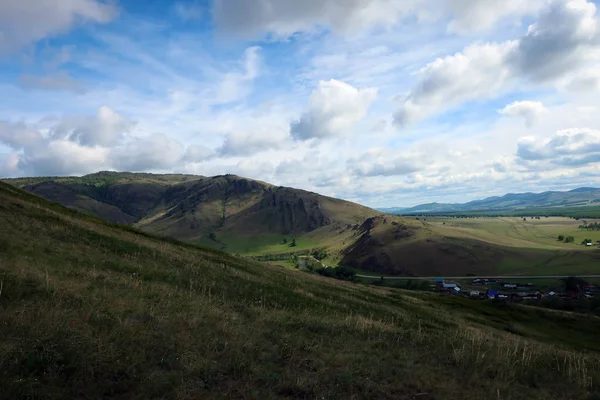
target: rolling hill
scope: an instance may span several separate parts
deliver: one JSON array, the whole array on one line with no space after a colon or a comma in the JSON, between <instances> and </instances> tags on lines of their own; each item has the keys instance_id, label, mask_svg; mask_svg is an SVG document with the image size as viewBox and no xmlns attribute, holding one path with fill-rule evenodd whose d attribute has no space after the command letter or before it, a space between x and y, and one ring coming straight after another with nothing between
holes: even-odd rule
<instances>
[{"instance_id":1,"label":"rolling hill","mask_svg":"<svg viewBox=\"0 0 600 400\"><path fill-rule=\"evenodd\" d=\"M129 225L147 232L234 253L286 261L294 253L305 252L315 248L326 248L329 254L327 264L349 266L359 270L393 275L424 276L456 276L470 274L543 274L549 270L565 273L598 273L600 252L595 249L583 249L562 244L538 246L534 241L519 240L501 232L486 235L482 230L468 231L454 224L443 225L405 217L387 215L359 205L301 190L277 186L232 175L209 177L189 175L165 175L102 172L81 177L25 178L7 181L12 184L52 201L107 221ZM527 225L523 229L533 229Z\"/></svg>"},{"instance_id":2,"label":"rolling hill","mask_svg":"<svg viewBox=\"0 0 600 400\"><path fill-rule=\"evenodd\" d=\"M102 172L81 177L49 177L6 180L11 184L55 202L111 222L130 224L146 231L233 252L247 253L262 246L280 243L284 237L292 238L329 226L343 227L362 223L367 218L381 213L367 207L301 190L277 186L232 175L209 177L186 175L163 175Z\"/></svg>"},{"instance_id":3,"label":"rolling hill","mask_svg":"<svg viewBox=\"0 0 600 400\"><path fill-rule=\"evenodd\" d=\"M555 208L594 206L600 207L600 189L596 188L591 188L584 187L565 192L553 191L538 193L507 194L503 196L490 197L482 200L477 200L462 204L429 203L407 208L385 208L379 210L388 213L407 215L414 214L432 214L466 212L495 211L512 211L528 209Z\"/></svg>"},{"instance_id":4,"label":"rolling hill","mask_svg":"<svg viewBox=\"0 0 600 400\"><path fill-rule=\"evenodd\" d=\"M536 223L522 221L516 217L514 223L507 223L502 229L521 230L530 236L512 234L503 230L496 232L488 232L483 229L466 229L451 222L446 223L391 215L370 217L354 232L352 238L348 240L349 245L342 249L340 263L361 270L391 275L434 276L499 275L600 274L600 250L575 244L558 243L553 232L548 239L548 243L537 241ZM487 221L482 223L497 223Z\"/></svg>"},{"instance_id":5,"label":"rolling hill","mask_svg":"<svg viewBox=\"0 0 600 400\"><path fill-rule=\"evenodd\" d=\"M112 224L47 201L0 182L0 397L14 399L130 399L134 398L207 399L235 398L286 399L342 398L367 399L475 399L488 398L544 400L591 399L600 392L600 348L596 340L600 324L598 317L520 306L471 301L428 293L369 287L255 263L228 254L162 238L127 226Z\"/></svg>"}]
</instances>

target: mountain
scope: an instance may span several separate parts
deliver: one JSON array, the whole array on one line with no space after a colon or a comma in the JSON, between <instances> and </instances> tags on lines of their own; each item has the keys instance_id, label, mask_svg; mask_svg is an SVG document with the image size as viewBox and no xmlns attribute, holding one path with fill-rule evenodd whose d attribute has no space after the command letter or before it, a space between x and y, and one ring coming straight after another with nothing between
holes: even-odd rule
<instances>
[{"instance_id":1,"label":"mountain","mask_svg":"<svg viewBox=\"0 0 600 400\"><path fill-rule=\"evenodd\" d=\"M254 243L268 241L279 243L285 237L293 238L328 226L343 226L359 224L370 217L381 213L360 205L306 191L291 188L274 186L267 183L231 175L209 177L189 175L165 175L101 172L81 177L56 177L12 179L7 182L50 200L79 211L113 222L132 225L149 232L232 251L250 251Z\"/></svg>"},{"instance_id":2,"label":"mountain","mask_svg":"<svg viewBox=\"0 0 600 400\"><path fill-rule=\"evenodd\" d=\"M506 265L518 265L517 273L527 273L534 266L548 264L559 270L575 262L587 266L600 261L598 252L570 252L569 248L535 249L519 248L523 244L504 246L502 237L494 236L487 238L466 234L458 228L380 213L357 204L297 189L276 186L263 182L230 175L210 177L190 175L166 175L101 172L81 177L24 178L7 181L25 190L83 213L115 223L126 224L146 232L243 255L288 260L291 253L305 252L315 248L325 248L329 254L329 262L377 273L416 276L483 274L502 274ZM590 191L581 191L585 196ZM593 267L588 272L597 272Z\"/></svg>"},{"instance_id":3,"label":"mountain","mask_svg":"<svg viewBox=\"0 0 600 400\"><path fill-rule=\"evenodd\" d=\"M428 203L409 208L394 208L380 209L380 211L395 214L401 214L405 215L416 214L491 211L516 211L525 209L546 208L559 208L585 206L600 206L600 189L596 188L584 187L565 192L557 191L549 191L541 193L532 193L508 194L501 196L490 197L482 200L477 200L462 204Z\"/></svg>"},{"instance_id":4,"label":"mountain","mask_svg":"<svg viewBox=\"0 0 600 400\"><path fill-rule=\"evenodd\" d=\"M465 299L433 293L370 287L265 265L219 252L157 237L131 227L111 224L61 206L0 182L0 395L5 399L205 399L240 398L283 399L465 399L500 398L540 400L591 399L597 388L591 385L600 372L599 319L595 316Z\"/></svg>"}]
</instances>

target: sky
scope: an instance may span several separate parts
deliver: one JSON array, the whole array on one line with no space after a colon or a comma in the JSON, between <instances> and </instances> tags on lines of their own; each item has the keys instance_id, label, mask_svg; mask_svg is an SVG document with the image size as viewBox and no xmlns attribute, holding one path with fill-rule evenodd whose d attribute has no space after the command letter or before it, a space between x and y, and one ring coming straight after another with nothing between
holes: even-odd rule
<instances>
[{"instance_id":1,"label":"sky","mask_svg":"<svg viewBox=\"0 0 600 400\"><path fill-rule=\"evenodd\" d=\"M600 186L600 20L597 0L214 0L152 1L120 0L0 0L0 177L84 175L102 170L212 175L233 174L346 199L374 207L410 206L430 202L460 202L507 193L567 190L582 186Z\"/></svg>"}]
</instances>

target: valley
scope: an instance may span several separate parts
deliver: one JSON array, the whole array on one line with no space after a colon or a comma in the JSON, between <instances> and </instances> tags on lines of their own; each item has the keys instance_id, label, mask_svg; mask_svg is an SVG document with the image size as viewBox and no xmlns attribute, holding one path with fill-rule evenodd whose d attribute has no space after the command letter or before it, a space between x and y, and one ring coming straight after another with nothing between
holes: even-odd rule
<instances>
[{"instance_id":1,"label":"valley","mask_svg":"<svg viewBox=\"0 0 600 400\"><path fill-rule=\"evenodd\" d=\"M146 398L213 399L225 397L280 398L480 399L493 398L546 400L588 399L600 392L600 350L596 342L600 318L589 315L478 301L430 293L371 287L270 266L87 216L0 182L0 384L5 398Z\"/></svg>"},{"instance_id":2,"label":"valley","mask_svg":"<svg viewBox=\"0 0 600 400\"><path fill-rule=\"evenodd\" d=\"M341 266L361 272L395 276L542 275L600 274L599 231L579 229L579 225L598 220L547 216L517 217L402 216L383 213L357 204L297 189L281 187L232 175L209 177L190 175L165 175L100 172L82 177L48 177L11 179L6 182L68 207L111 222L129 225L147 232L253 259L293 268L297 266L291 256L306 254L316 249L324 249L327 254L324 264L331 266ZM573 238L573 243L557 240L559 235ZM580 245L583 239L591 239L593 246Z\"/></svg>"}]
</instances>

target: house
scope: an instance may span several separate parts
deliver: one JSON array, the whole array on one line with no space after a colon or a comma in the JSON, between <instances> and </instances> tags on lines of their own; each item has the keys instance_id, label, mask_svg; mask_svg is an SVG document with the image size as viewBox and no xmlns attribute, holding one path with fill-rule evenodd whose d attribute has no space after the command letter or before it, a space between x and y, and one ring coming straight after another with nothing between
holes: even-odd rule
<instances>
[{"instance_id":1,"label":"house","mask_svg":"<svg viewBox=\"0 0 600 400\"><path fill-rule=\"evenodd\" d=\"M443 289L452 289L457 287L457 284L453 283L443 283L442 286Z\"/></svg>"},{"instance_id":2,"label":"house","mask_svg":"<svg viewBox=\"0 0 600 400\"><path fill-rule=\"evenodd\" d=\"M517 286L517 284L505 283L503 285L504 288L516 288Z\"/></svg>"},{"instance_id":3,"label":"house","mask_svg":"<svg viewBox=\"0 0 600 400\"><path fill-rule=\"evenodd\" d=\"M481 279L477 278L479 279L476 279L472 280L472 284L481 284Z\"/></svg>"},{"instance_id":4,"label":"house","mask_svg":"<svg viewBox=\"0 0 600 400\"><path fill-rule=\"evenodd\" d=\"M592 295L596 294L600 294L600 287L594 284L587 284L584 288L584 292L587 294L592 294Z\"/></svg>"},{"instance_id":5,"label":"house","mask_svg":"<svg viewBox=\"0 0 600 400\"><path fill-rule=\"evenodd\" d=\"M499 291L497 290L488 290L487 293L488 298L493 299L499 294Z\"/></svg>"},{"instance_id":6,"label":"house","mask_svg":"<svg viewBox=\"0 0 600 400\"><path fill-rule=\"evenodd\" d=\"M587 242L586 245L586 246L590 246L590 248L593 244L591 242Z\"/></svg>"},{"instance_id":7,"label":"house","mask_svg":"<svg viewBox=\"0 0 600 400\"><path fill-rule=\"evenodd\" d=\"M480 296L480 292L475 290L471 291L469 293L470 298L471 297L478 297Z\"/></svg>"},{"instance_id":8,"label":"house","mask_svg":"<svg viewBox=\"0 0 600 400\"><path fill-rule=\"evenodd\" d=\"M434 278L434 282L439 283L444 283L445 279L444 281L444 278Z\"/></svg>"}]
</instances>

